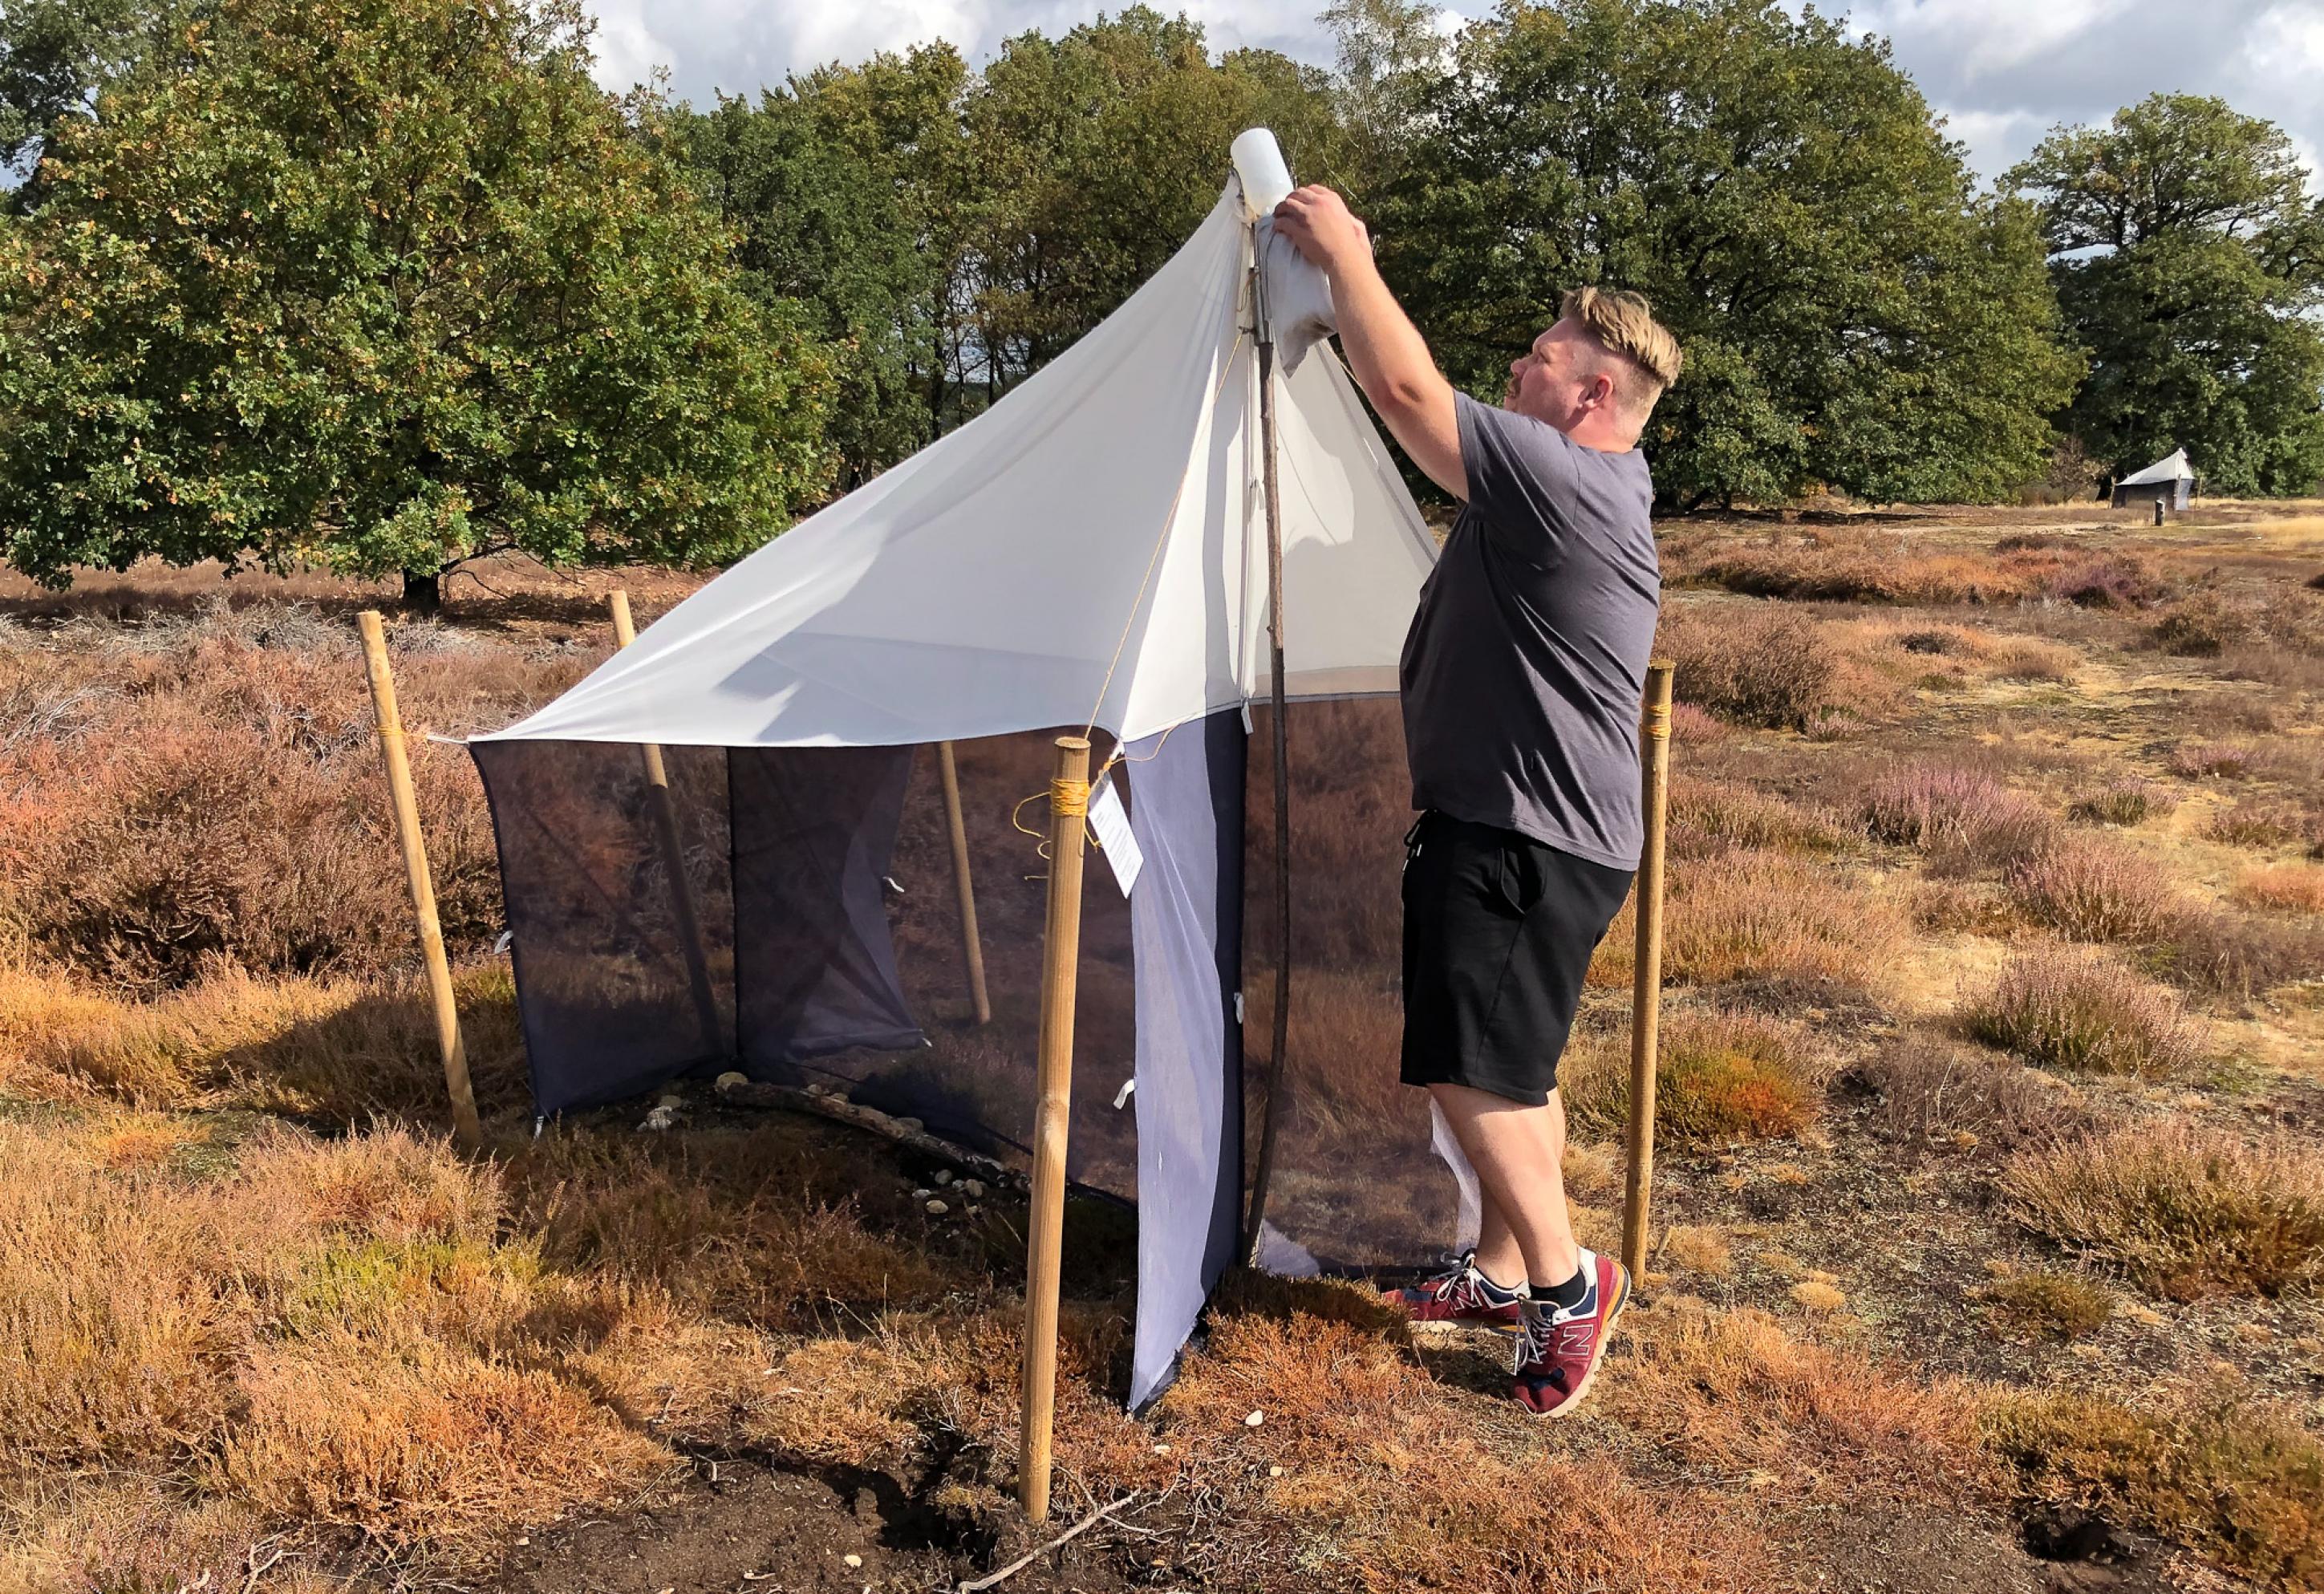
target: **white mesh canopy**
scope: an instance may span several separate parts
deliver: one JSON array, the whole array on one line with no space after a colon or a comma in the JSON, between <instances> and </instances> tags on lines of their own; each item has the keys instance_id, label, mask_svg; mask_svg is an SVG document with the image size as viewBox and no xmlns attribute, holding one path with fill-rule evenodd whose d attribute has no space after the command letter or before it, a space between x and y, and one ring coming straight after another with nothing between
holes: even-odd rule
<instances>
[{"instance_id":1,"label":"white mesh canopy","mask_svg":"<svg viewBox=\"0 0 2324 1594\"><path fill-rule=\"evenodd\" d=\"M1268 694L1267 568L1250 283L1252 209L1238 176L1187 244L1113 315L980 417L784 534L687 600L573 689L496 738L739 747L892 745L1089 723L1128 741ZM1326 346L1277 374L1286 615L1286 693L1305 698L1394 689L1399 648L1435 548L1344 369ZM1307 318L1329 299L1313 268L1281 246L1267 249L1268 300Z\"/></svg>"}]
</instances>

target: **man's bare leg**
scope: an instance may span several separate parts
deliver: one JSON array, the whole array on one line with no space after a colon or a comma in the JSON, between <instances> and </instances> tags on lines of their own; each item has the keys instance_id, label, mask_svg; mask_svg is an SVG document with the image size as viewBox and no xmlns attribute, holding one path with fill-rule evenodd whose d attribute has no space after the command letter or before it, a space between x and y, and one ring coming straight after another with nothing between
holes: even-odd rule
<instances>
[{"instance_id":1,"label":"man's bare leg","mask_svg":"<svg viewBox=\"0 0 2324 1594\"><path fill-rule=\"evenodd\" d=\"M1489 1280L1512 1286L1522 1278L1541 1290L1571 1280L1580 1265L1580 1250L1572 1230L1562 1176L1564 1116L1561 1094L1553 1089L1545 1107L1532 1107L1464 1086L1439 1084L1429 1087L1480 1179L1483 1219L1475 1263Z\"/></svg>"}]
</instances>

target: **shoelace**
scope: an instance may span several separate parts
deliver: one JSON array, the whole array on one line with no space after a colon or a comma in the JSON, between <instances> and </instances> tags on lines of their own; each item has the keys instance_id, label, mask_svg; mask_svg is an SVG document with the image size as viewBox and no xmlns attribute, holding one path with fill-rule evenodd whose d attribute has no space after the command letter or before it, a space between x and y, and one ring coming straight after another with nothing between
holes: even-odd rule
<instances>
[{"instance_id":1,"label":"shoelace","mask_svg":"<svg viewBox=\"0 0 2324 1594\"><path fill-rule=\"evenodd\" d=\"M1463 1287L1469 1283L1466 1267L1460 1271L1446 1275L1435 1283L1432 1291L1432 1298L1441 1301L1459 1301Z\"/></svg>"}]
</instances>

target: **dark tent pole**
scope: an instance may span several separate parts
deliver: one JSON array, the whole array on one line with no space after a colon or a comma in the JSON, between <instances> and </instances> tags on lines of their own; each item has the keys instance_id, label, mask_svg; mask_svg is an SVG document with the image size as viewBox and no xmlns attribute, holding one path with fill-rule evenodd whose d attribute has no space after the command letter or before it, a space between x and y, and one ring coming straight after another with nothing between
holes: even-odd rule
<instances>
[{"instance_id":1,"label":"dark tent pole","mask_svg":"<svg viewBox=\"0 0 2324 1594\"><path fill-rule=\"evenodd\" d=\"M1284 631L1283 563L1273 373L1275 351L1264 297L1264 271L1256 261L1252 278L1257 322L1263 489L1268 552L1273 774L1276 927L1277 935L1271 1043L1262 1128L1248 1213L1244 1255L1248 1263L1256 1263L1281 1122L1290 1000L1291 939L1290 834Z\"/></svg>"},{"instance_id":2,"label":"dark tent pole","mask_svg":"<svg viewBox=\"0 0 2324 1594\"><path fill-rule=\"evenodd\" d=\"M709 971L702 926L691 881L685 866L682 836L660 746L641 743L650 815L669 880L673 909L706 1056L723 1057L729 1052ZM616 588L607 597L619 648L626 649L634 640L634 630L625 589Z\"/></svg>"}]
</instances>

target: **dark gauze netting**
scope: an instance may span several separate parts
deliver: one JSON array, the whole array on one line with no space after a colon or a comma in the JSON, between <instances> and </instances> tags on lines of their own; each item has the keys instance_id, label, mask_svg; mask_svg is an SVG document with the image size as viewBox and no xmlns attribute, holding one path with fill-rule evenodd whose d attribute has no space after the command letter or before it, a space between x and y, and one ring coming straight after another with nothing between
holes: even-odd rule
<instances>
[{"instance_id":1,"label":"dark gauze netting","mask_svg":"<svg viewBox=\"0 0 2324 1594\"><path fill-rule=\"evenodd\" d=\"M761 1082L830 1085L962 1145L1022 1163L1032 1124L1047 866L1032 832L1044 829L1055 732L961 742L954 749L992 1018L973 1022L946 814L934 748L666 749L664 757L715 1017L702 1011L639 746L519 740L472 743L493 808L533 1094L542 1114L615 1101L686 1074L736 1069ZM1235 1247L1246 1169L1255 1164L1275 988L1271 730L1266 708L1217 714L1130 746L1114 772L1147 860L1131 909L1101 856L1085 881L1068 1177L1080 1185L1140 1203L1141 1294L1172 1296L1169 1312L1140 1311L1139 1382L1149 1389ZM1434 1259L1452 1241L1457 1189L1430 1148L1425 1097L1397 1084L1400 842L1410 818L1397 702L1374 698L1292 705L1292 1019L1267 1260L1280 1267L1398 1268Z\"/></svg>"}]
</instances>

